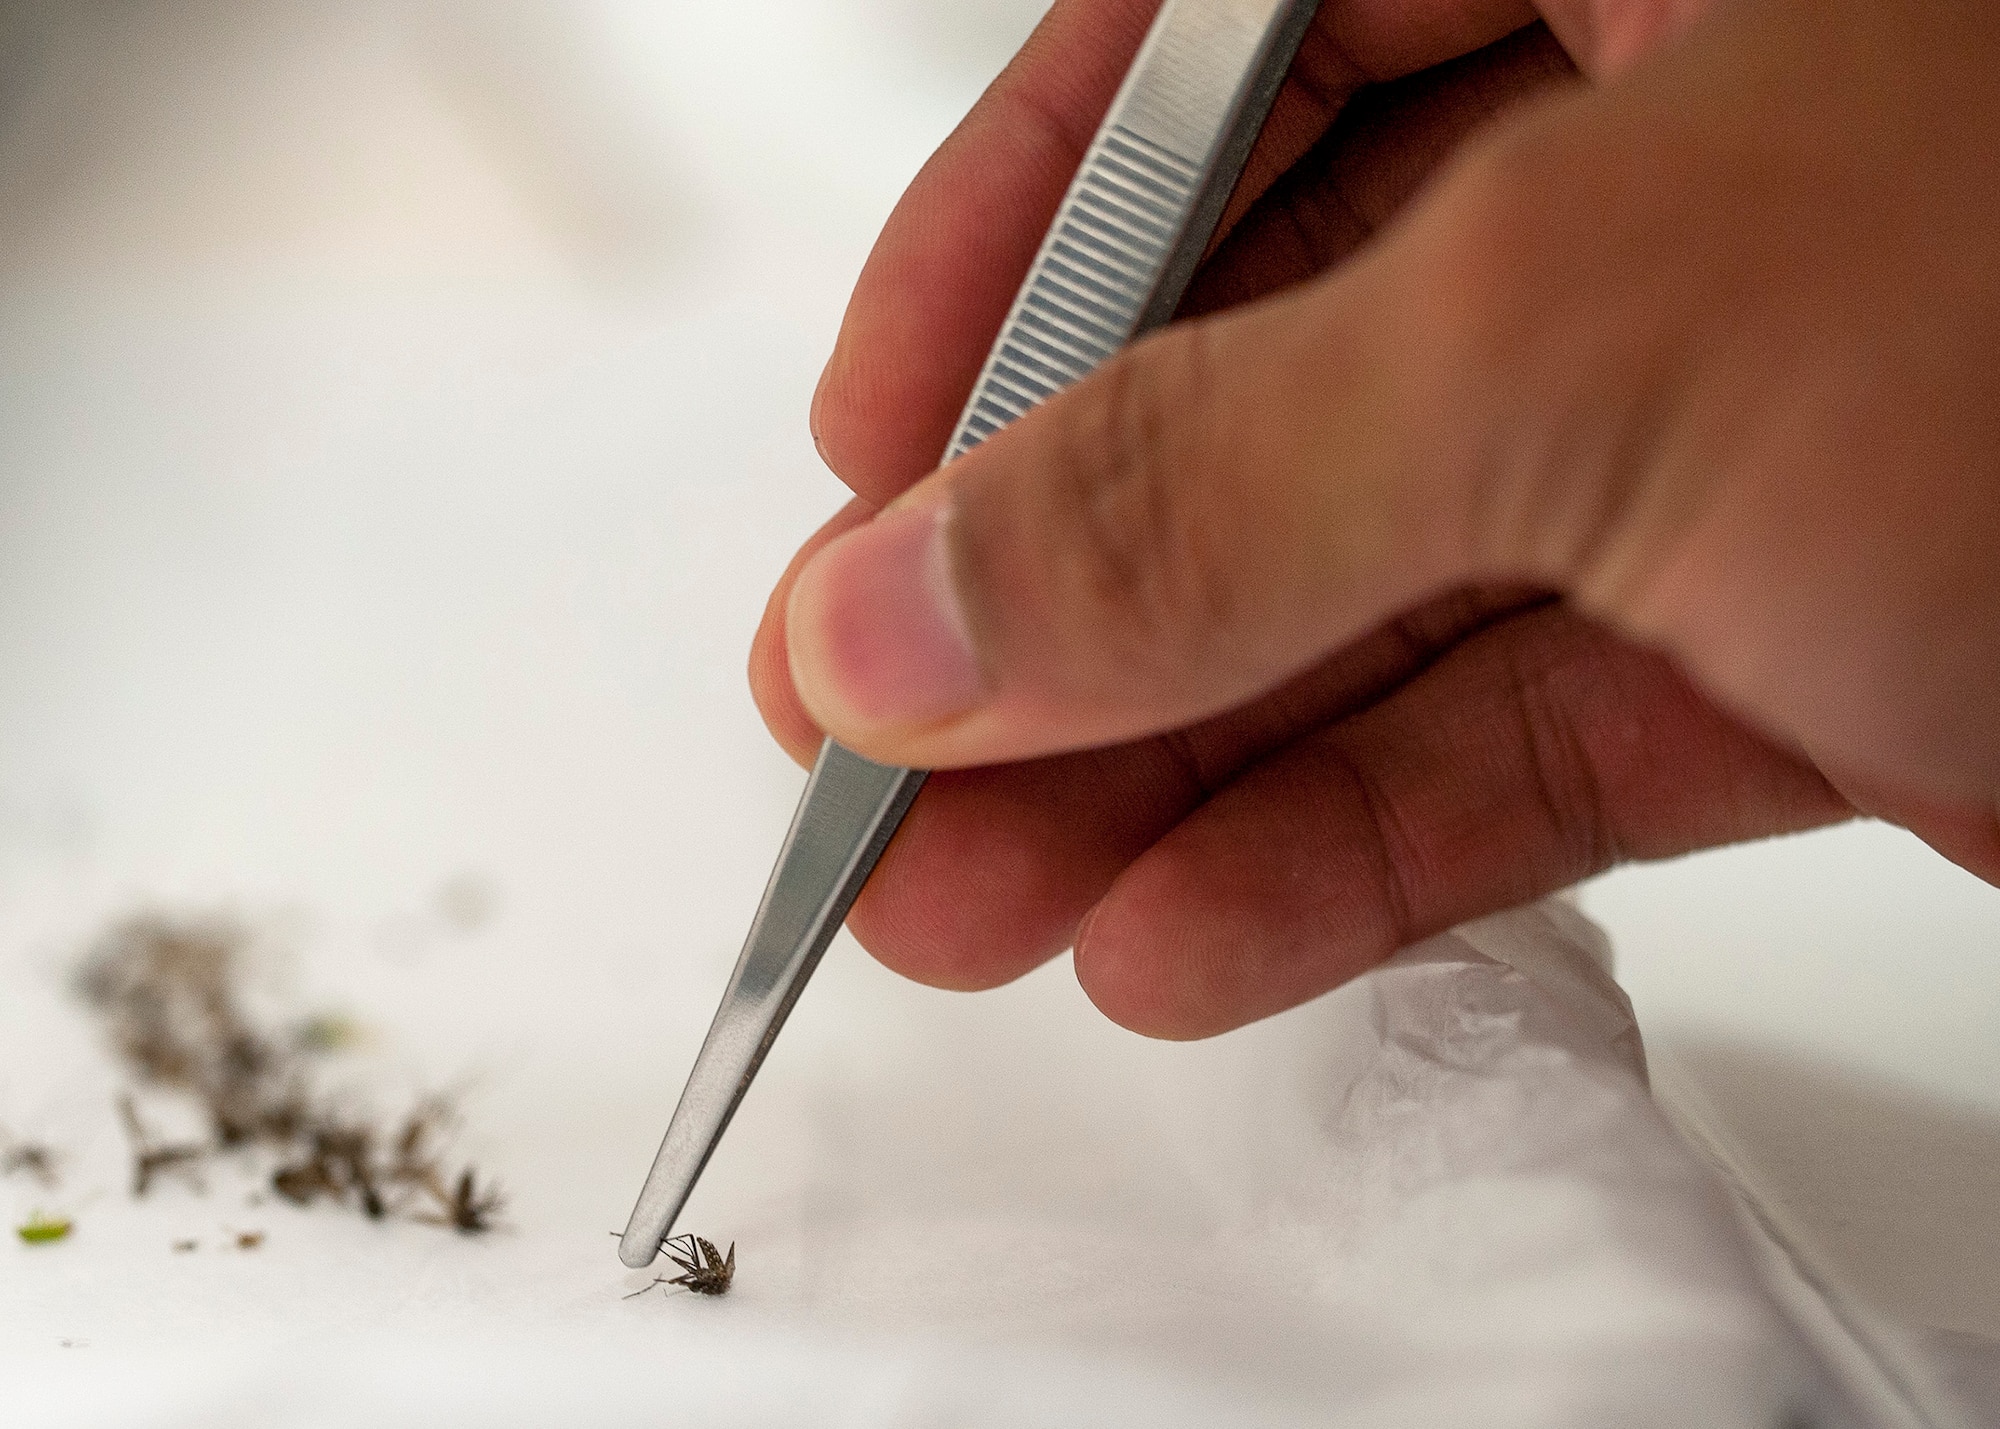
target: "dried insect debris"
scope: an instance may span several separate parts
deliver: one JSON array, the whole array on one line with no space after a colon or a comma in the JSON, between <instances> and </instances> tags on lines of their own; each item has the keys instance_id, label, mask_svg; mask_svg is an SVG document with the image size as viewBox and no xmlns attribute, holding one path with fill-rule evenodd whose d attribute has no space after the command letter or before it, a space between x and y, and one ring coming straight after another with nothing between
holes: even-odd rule
<instances>
[{"instance_id":1,"label":"dried insect debris","mask_svg":"<svg viewBox=\"0 0 2000 1429\"><path fill-rule=\"evenodd\" d=\"M352 1017L340 1012L319 1012L301 1020L292 1028L289 1041L300 1052L320 1054L338 1052L359 1045L367 1040L366 1029Z\"/></svg>"},{"instance_id":2,"label":"dried insect debris","mask_svg":"<svg viewBox=\"0 0 2000 1429\"><path fill-rule=\"evenodd\" d=\"M683 1288L700 1295L719 1296L729 1292L735 1269L735 1245L733 1241L725 1259L710 1240L690 1234L685 1234L662 1241L661 1250L683 1273L675 1278L658 1277L649 1285L623 1298L635 1298L659 1285Z\"/></svg>"},{"instance_id":3,"label":"dried insect debris","mask_svg":"<svg viewBox=\"0 0 2000 1429\"><path fill-rule=\"evenodd\" d=\"M196 1191L206 1190L199 1172L210 1150L206 1145L195 1143L158 1144L141 1120L131 1097L125 1094L118 1102L120 1115L132 1148L133 1176L132 1195L143 1198L152 1187L156 1177L166 1173L178 1174Z\"/></svg>"},{"instance_id":4,"label":"dried insect debris","mask_svg":"<svg viewBox=\"0 0 2000 1429\"><path fill-rule=\"evenodd\" d=\"M66 1218L49 1217L37 1212L17 1228L17 1235L25 1244L38 1245L54 1243L66 1239L73 1229L73 1222Z\"/></svg>"},{"instance_id":5,"label":"dried insect debris","mask_svg":"<svg viewBox=\"0 0 2000 1429\"><path fill-rule=\"evenodd\" d=\"M467 1168L461 1174L454 1188L447 1192L434 1177L427 1175L421 1183L443 1207L442 1215L424 1214L416 1218L428 1223L448 1226L463 1233L478 1233L490 1228L492 1221L504 1204L504 1196L496 1186L478 1187L475 1170Z\"/></svg>"},{"instance_id":6,"label":"dried insect debris","mask_svg":"<svg viewBox=\"0 0 2000 1429\"><path fill-rule=\"evenodd\" d=\"M43 1186L51 1188L57 1184L59 1158L53 1149L41 1143L16 1141L4 1128L0 1128L0 1178L27 1175Z\"/></svg>"},{"instance_id":7,"label":"dried insect debris","mask_svg":"<svg viewBox=\"0 0 2000 1429\"><path fill-rule=\"evenodd\" d=\"M137 1082L191 1096L207 1117L209 1140L160 1144L143 1123L130 1095L120 1099L120 1113L132 1145L134 1195L144 1196L162 1175L177 1175L200 1191L200 1172L220 1151L263 1150L277 1160L269 1182L276 1194L299 1206L325 1201L356 1209L371 1219L398 1216L475 1234L491 1228L504 1203L496 1186L479 1187L472 1167L459 1172L455 1190L443 1167L439 1144L457 1120L451 1103L440 1096L421 1100L388 1138L378 1127L339 1108L313 1086L304 1059L323 1049L304 1037L270 1037L245 1016L236 991L249 936L240 924L221 918L174 918L150 913L116 924L93 945L78 974L78 990L104 1018L120 1053Z\"/></svg>"}]
</instances>

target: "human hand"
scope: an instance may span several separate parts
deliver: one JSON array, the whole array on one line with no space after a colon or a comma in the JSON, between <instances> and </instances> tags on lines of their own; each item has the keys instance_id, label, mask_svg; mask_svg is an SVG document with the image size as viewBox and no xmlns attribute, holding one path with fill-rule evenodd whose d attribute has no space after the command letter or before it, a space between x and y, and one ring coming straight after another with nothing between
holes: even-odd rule
<instances>
[{"instance_id":1,"label":"human hand","mask_svg":"<svg viewBox=\"0 0 2000 1429\"><path fill-rule=\"evenodd\" d=\"M1145 0L1064 0L912 186L864 270L814 408L821 451L859 497L804 548L774 595L752 657L753 685L772 730L801 759L825 730L878 760L939 767L849 920L892 968L947 987L993 986L1075 943L1077 976L1109 1016L1153 1035L1205 1036L1311 998L1422 935L1563 886L1608 865L1879 812L1989 879L2000 873L2000 158L1979 137L2000 128L2000 12L1941 0L1550 0L1544 31L1516 0L1327 0L1185 311L1210 314L1158 333L939 474L929 473L1015 287L1154 6Z\"/></svg>"}]
</instances>

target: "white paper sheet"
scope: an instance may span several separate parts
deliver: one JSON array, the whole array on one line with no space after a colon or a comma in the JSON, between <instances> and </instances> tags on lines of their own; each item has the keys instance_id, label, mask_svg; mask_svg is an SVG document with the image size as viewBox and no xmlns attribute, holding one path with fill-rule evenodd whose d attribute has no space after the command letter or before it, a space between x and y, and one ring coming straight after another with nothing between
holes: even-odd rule
<instances>
[{"instance_id":1,"label":"white paper sheet","mask_svg":"<svg viewBox=\"0 0 2000 1429\"><path fill-rule=\"evenodd\" d=\"M836 1087L786 1086L815 1128L802 1155L725 1177L732 1192L752 1182L738 1289L723 1300L620 1296L643 1279L616 1270L607 1239L533 1225L486 1244L265 1207L272 1240L255 1254L134 1254L131 1229L188 1214L194 1197L137 1208L102 1203L76 1244L17 1254L0 1301L11 1424L177 1426L642 1424L1263 1424L1564 1426L1893 1426L1953 1423L1932 1391L1896 1381L1839 1322L1795 1324L1732 1200L1651 1103L1637 1034L1593 928L1557 902L1488 920L1409 951L1332 1004L1290 1083L1206 1083L1200 1058L1163 1066L1141 1105L1115 1076L1066 1087L1070 1126L957 1125L979 1072L943 1041L876 1024L878 1073L842 1083L831 1043L809 1052ZM1125 1120L1109 1151L1011 1166L1032 1143ZM1235 1121L1306 1135L1282 1149L1211 1134ZM1025 1057L1020 1079L1045 1097L1065 1071ZM1137 1169L1162 1181L1149 1197L1103 1182ZM708 1186L703 1214L724 1213Z\"/></svg>"}]
</instances>

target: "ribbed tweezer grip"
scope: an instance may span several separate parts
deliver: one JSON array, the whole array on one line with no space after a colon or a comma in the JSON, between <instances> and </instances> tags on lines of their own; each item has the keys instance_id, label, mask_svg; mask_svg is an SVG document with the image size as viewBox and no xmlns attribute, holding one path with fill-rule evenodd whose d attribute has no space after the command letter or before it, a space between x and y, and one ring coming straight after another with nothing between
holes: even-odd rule
<instances>
[{"instance_id":1,"label":"ribbed tweezer grip","mask_svg":"<svg viewBox=\"0 0 2000 1429\"><path fill-rule=\"evenodd\" d=\"M944 458L951 461L1087 374L1131 340L1188 216L1200 174L1197 164L1119 125L1102 130L1086 157L980 377Z\"/></svg>"}]
</instances>

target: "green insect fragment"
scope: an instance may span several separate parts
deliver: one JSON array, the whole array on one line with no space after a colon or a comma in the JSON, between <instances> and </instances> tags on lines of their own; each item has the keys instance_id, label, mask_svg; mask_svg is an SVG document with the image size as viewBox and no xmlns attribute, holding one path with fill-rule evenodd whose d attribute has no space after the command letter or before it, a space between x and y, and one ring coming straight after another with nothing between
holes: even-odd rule
<instances>
[{"instance_id":1,"label":"green insect fragment","mask_svg":"<svg viewBox=\"0 0 2000 1429\"><path fill-rule=\"evenodd\" d=\"M17 1229L17 1234L24 1243L31 1245L49 1244L63 1240L72 1232L73 1224L72 1220L46 1217L38 1213Z\"/></svg>"},{"instance_id":2,"label":"green insect fragment","mask_svg":"<svg viewBox=\"0 0 2000 1429\"><path fill-rule=\"evenodd\" d=\"M293 1027L292 1040L298 1050L314 1054L331 1054L355 1048L367 1041L367 1029L357 1018L340 1011L328 1011L315 1014L302 1020Z\"/></svg>"}]
</instances>

